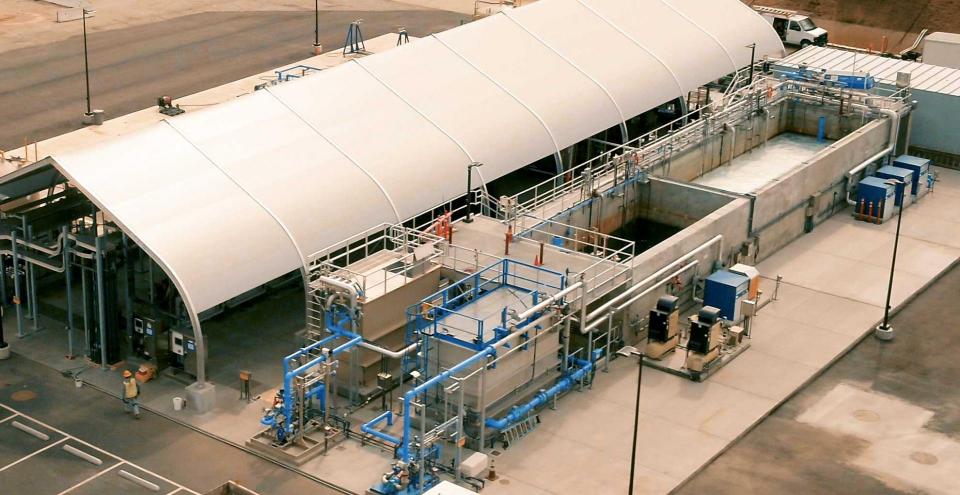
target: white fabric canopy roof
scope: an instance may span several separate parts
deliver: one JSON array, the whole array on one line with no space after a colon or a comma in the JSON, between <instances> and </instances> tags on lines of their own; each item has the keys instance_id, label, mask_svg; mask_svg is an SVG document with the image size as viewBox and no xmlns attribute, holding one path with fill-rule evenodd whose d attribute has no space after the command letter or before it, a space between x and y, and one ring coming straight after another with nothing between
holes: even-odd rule
<instances>
[{"instance_id":1,"label":"white fabric canopy roof","mask_svg":"<svg viewBox=\"0 0 960 495\"><path fill-rule=\"evenodd\" d=\"M169 273L192 313L200 312L303 265L307 256L377 224L404 220L462 194L466 164L482 161L482 180L498 178L732 72L750 63L749 43L757 43L757 56L783 54L782 44L770 25L738 0L543 0L411 43L208 109L190 113L90 149L54 157L59 169L105 211Z\"/></svg>"}]
</instances>

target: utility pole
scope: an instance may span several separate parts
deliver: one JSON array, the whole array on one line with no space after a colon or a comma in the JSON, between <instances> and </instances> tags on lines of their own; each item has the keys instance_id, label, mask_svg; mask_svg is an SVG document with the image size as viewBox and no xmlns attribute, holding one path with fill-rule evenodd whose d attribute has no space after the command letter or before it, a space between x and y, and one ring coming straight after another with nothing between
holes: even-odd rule
<instances>
[{"instance_id":1,"label":"utility pole","mask_svg":"<svg viewBox=\"0 0 960 495\"><path fill-rule=\"evenodd\" d=\"M751 49L751 58L749 76L749 84L752 84L754 80L754 70L755 62L756 46L756 42L746 46Z\"/></svg>"}]
</instances>

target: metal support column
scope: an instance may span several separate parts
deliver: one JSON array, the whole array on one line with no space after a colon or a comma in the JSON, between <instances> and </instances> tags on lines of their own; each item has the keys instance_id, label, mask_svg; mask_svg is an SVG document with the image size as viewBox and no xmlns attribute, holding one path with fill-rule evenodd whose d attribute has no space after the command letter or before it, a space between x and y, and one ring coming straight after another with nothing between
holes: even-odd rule
<instances>
[{"instance_id":1,"label":"metal support column","mask_svg":"<svg viewBox=\"0 0 960 495\"><path fill-rule=\"evenodd\" d=\"M14 290L14 298L13 302L16 308L17 322L17 334L18 338L24 337L23 328L24 318L21 297L21 291L20 284L17 234L16 229L11 232L12 246L12 260L13 268Z\"/></svg>"},{"instance_id":2,"label":"metal support column","mask_svg":"<svg viewBox=\"0 0 960 495\"><path fill-rule=\"evenodd\" d=\"M33 264L29 262L25 263L27 269L28 277L28 298L30 317L32 320L32 328L34 332L38 331L40 328L38 324L38 313L36 281L35 270ZM32 226L26 226L26 240L28 245L32 244L33 240L32 235Z\"/></svg>"},{"instance_id":3,"label":"metal support column","mask_svg":"<svg viewBox=\"0 0 960 495\"><path fill-rule=\"evenodd\" d=\"M7 304L6 289L6 276L5 267L6 255L0 254L0 306L3 306Z\"/></svg>"},{"instance_id":4,"label":"metal support column","mask_svg":"<svg viewBox=\"0 0 960 495\"><path fill-rule=\"evenodd\" d=\"M83 321L84 339L82 349L85 355L89 355L90 345L90 319L88 299L88 277L87 268L81 263L80 267L81 283L81 303L83 310Z\"/></svg>"},{"instance_id":5,"label":"metal support column","mask_svg":"<svg viewBox=\"0 0 960 495\"><path fill-rule=\"evenodd\" d=\"M72 269L69 242L69 231L67 226L61 227L64 272L65 276L66 294L67 327L68 337L68 358L72 360L75 356L74 349L74 335L73 304L72 281Z\"/></svg>"},{"instance_id":6,"label":"metal support column","mask_svg":"<svg viewBox=\"0 0 960 495\"><path fill-rule=\"evenodd\" d=\"M579 276L580 290L580 309L579 326L581 334L587 322L587 309L586 296L587 294L585 280L585 274L581 272ZM590 351L592 351L592 331L588 338L589 338ZM589 354L585 359L589 361L593 358ZM581 377L580 384L582 388L583 383L582 378ZM562 363L567 367L568 367L568 363ZM565 369L565 374L569 369Z\"/></svg>"},{"instance_id":7,"label":"metal support column","mask_svg":"<svg viewBox=\"0 0 960 495\"><path fill-rule=\"evenodd\" d=\"M609 372L609 366L611 346L613 323L613 318L615 311L611 310L608 314L606 343L604 364L603 371L605 373Z\"/></svg>"},{"instance_id":8,"label":"metal support column","mask_svg":"<svg viewBox=\"0 0 960 495\"><path fill-rule=\"evenodd\" d=\"M464 384L462 380L457 380L457 385L459 393L459 398L457 428L457 448L455 458L455 480L459 481L461 478L460 466L462 461L462 451L464 443L464 425L463 420L465 412L464 407Z\"/></svg>"},{"instance_id":9,"label":"metal support column","mask_svg":"<svg viewBox=\"0 0 960 495\"><path fill-rule=\"evenodd\" d=\"M97 235L95 242L96 287L98 308L98 322L100 346L101 366L102 371L108 371L107 352L107 338L106 313L104 289L103 242L103 236Z\"/></svg>"},{"instance_id":10,"label":"metal support column","mask_svg":"<svg viewBox=\"0 0 960 495\"><path fill-rule=\"evenodd\" d=\"M133 300L132 293L135 283L135 279L134 268L131 262L132 258L130 251L129 240L125 233L122 233L123 258L124 262L125 286L125 310L127 321L126 330L132 334L134 316L133 312Z\"/></svg>"},{"instance_id":11,"label":"metal support column","mask_svg":"<svg viewBox=\"0 0 960 495\"><path fill-rule=\"evenodd\" d=\"M485 423L486 419L485 388L485 372L487 364L486 360L482 360L479 380L478 407L480 415L479 428L479 444L477 450L478 452L483 453L485 449L486 434L486 427Z\"/></svg>"}]
</instances>

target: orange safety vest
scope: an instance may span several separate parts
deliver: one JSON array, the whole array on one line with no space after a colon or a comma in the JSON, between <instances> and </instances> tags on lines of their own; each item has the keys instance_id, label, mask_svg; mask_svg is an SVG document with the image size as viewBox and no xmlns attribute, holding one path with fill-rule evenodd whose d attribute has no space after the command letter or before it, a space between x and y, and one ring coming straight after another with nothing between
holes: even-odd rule
<instances>
[{"instance_id":1,"label":"orange safety vest","mask_svg":"<svg viewBox=\"0 0 960 495\"><path fill-rule=\"evenodd\" d=\"M134 378L130 378L123 381L124 387L124 394L126 399L136 398L138 395L138 384Z\"/></svg>"}]
</instances>

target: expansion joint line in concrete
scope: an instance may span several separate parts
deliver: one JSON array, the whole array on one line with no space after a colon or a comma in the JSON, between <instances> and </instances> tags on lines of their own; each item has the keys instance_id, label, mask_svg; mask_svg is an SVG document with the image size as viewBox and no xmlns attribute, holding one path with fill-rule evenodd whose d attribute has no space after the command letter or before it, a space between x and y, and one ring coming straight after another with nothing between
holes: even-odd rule
<instances>
[{"instance_id":1,"label":"expansion joint line in concrete","mask_svg":"<svg viewBox=\"0 0 960 495\"><path fill-rule=\"evenodd\" d=\"M526 109L530 114L536 118L550 138L554 145L556 151L555 156L558 165L562 163L560 155L561 149L557 140L554 134L546 122L535 110L493 77L484 71L478 66L435 34L431 34L430 36L471 67Z\"/></svg>"},{"instance_id":2,"label":"expansion joint line in concrete","mask_svg":"<svg viewBox=\"0 0 960 495\"><path fill-rule=\"evenodd\" d=\"M525 26L506 10L502 10L500 13L515 24L521 29L572 67L586 77L598 87L607 97L620 117L621 129L623 135L621 140L625 143L629 141L625 116L621 108L616 100L607 88L597 79L539 36Z\"/></svg>"},{"instance_id":3,"label":"expansion joint line in concrete","mask_svg":"<svg viewBox=\"0 0 960 495\"><path fill-rule=\"evenodd\" d=\"M443 134L455 145L459 148L471 163L476 163L477 161L470 151L457 139L449 132L413 104L374 72L363 64L359 59L351 60L386 89L399 99L406 105ZM487 185L479 168L474 167L478 176L481 180L481 188L487 193Z\"/></svg>"},{"instance_id":4,"label":"expansion joint line in concrete","mask_svg":"<svg viewBox=\"0 0 960 495\"><path fill-rule=\"evenodd\" d=\"M321 138L335 149L343 156L352 163L363 173L377 186L392 209L399 224L402 220L395 203L382 183L341 147L331 139L326 136L316 127L271 90L268 86L264 90Z\"/></svg>"},{"instance_id":5,"label":"expansion joint line in concrete","mask_svg":"<svg viewBox=\"0 0 960 495\"><path fill-rule=\"evenodd\" d=\"M656 60L672 77L677 87L678 93L678 98L683 99L685 91L683 86L676 72L659 56L640 42L611 20L601 14L583 0L575 0L581 5L588 10L594 15L600 19Z\"/></svg>"}]
</instances>

